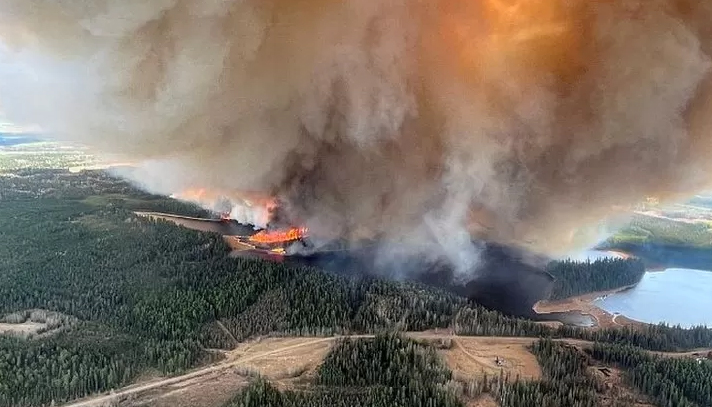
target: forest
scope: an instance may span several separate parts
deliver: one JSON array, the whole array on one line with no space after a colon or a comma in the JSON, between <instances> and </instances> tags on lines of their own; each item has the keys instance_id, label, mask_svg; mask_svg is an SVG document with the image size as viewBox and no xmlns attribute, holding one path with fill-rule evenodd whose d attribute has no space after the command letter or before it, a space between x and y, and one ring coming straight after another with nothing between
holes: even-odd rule
<instances>
[{"instance_id":1,"label":"forest","mask_svg":"<svg viewBox=\"0 0 712 407\"><path fill-rule=\"evenodd\" d=\"M712 248L712 231L709 224L680 222L669 219L637 214L632 217L630 224L607 241L607 245L613 246L622 245L652 245L686 247L708 250Z\"/></svg>"},{"instance_id":2,"label":"forest","mask_svg":"<svg viewBox=\"0 0 712 407\"><path fill-rule=\"evenodd\" d=\"M558 261L552 261L547 267L547 272L554 276L555 280L550 299L558 300L589 293L610 290L637 284L642 278L645 272L644 262L636 258L621 259L617 258L605 258L592 261L579 262L570 260Z\"/></svg>"},{"instance_id":3,"label":"forest","mask_svg":"<svg viewBox=\"0 0 712 407\"><path fill-rule=\"evenodd\" d=\"M636 214L628 226L600 245L600 249L614 249L624 251L642 259L648 267L678 267L705 270L712 270L712 223L691 223L656 217Z\"/></svg>"},{"instance_id":4,"label":"forest","mask_svg":"<svg viewBox=\"0 0 712 407\"><path fill-rule=\"evenodd\" d=\"M452 328L458 335L486 335L578 338L613 343L628 343L654 350L673 350L712 346L712 331L703 327L690 330L665 326L651 326L641 331L624 328L593 330L571 327L553 328L527 320L511 318L444 291L409 282L395 282L360 276L333 275L316 269L228 256L230 250L219 235L191 231L167 222L136 217L133 210L149 210L207 216L201 209L167 198L149 195L96 170L74 174L57 170L23 170L0 178L0 316L35 309L49 310L69 316L76 321L56 331L27 338L0 336L0 406L31 406L61 402L127 385L148 369L172 375L212 360L207 348L232 348L239 341L260 335L327 335ZM373 397L394 401L387 386L376 387ZM414 358L428 358L427 352L413 346ZM422 388L423 394L440 398L434 387ZM352 344L344 343L345 352L361 352ZM336 377L341 365L335 364L330 377ZM230 336L217 326L217 320L227 327ZM331 378L323 386L339 384Z\"/></svg>"},{"instance_id":5,"label":"forest","mask_svg":"<svg viewBox=\"0 0 712 407\"><path fill-rule=\"evenodd\" d=\"M528 381L502 373L497 376L482 375L477 378L464 381L453 376L433 347L391 334L377 336L373 339L344 339L333 348L316 372L308 391L300 390L280 391L260 377L223 407L256 407L269 405L274 407L371 406L393 406L464 407L463 401L474 400L487 393L503 407L596 407L600 406L633 407L639 397L606 383L604 377L596 374L596 370L614 366L624 369L623 384L637 390L659 406L682 407L699 407L712 405L712 361L697 361L693 359L654 356L635 346L594 344L591 348L581 349L563 342L541 339L533 343L531 350L541 366L543 375L541 379Z\"/></svg>"},{"instance_id":6,"label":"forest","mask_svg":"<svg viewBox=\"0 0 712 407\"><path fill-rule=\"evenodd\" d=\"M650 354L637 347L629 345L616 345L596 343L589 352L593 358L622 367L627 371L626 378L629 383L651 398L659 406L699 407L712 405L712 360L707 359L679 358L668 358Z\"/></svg>"},{"instance_id":7,"label":"forest","mask_svg":"<svg viewBox=\"0 0 712 407\"><path fill-rule=\"evenodd\" d=\"M375 339L346 339L335 345L318 370L314 382L316 391L303 392L295 391L280 392L263 380L258 380L228 403L226 407L257 407L267 406L280 407L363 406L462 407L461 403L453 392L447 390L445 386L451 379L452 373L441 362L434 349L396 335L378 335Z\"/></svg>"}]
</instances>

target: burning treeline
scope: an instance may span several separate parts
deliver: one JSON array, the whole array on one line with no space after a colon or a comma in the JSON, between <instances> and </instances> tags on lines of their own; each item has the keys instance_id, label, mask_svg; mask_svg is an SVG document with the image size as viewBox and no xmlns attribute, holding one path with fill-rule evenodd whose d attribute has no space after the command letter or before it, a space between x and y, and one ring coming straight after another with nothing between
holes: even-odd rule
<instances>
[{"instance_id":1,"label":"burning treeline","mask_svg":"<svg viewBox=\"0 0 712 407\"><path fill-rule=\"evenodd\" d=\"M98 149L145 160L140 182L152 189L174 192L196 184L241 200L239 191L254 191L278 201L280 218L325 239L379 235L412 251L447 256L466 269L478 260L469 250L471 236L524 245L549 253L568 248L572 233L649 194L671 199L709 185L712 162L712 74L712 3L706 0L391 0L91 0L3 0L0 4L0 34L7 49L0 94L3 106L17 121L36 122L60 137L84 142ZM244 215L257 206L241 205Z\"/></svg>"}]
</instances>

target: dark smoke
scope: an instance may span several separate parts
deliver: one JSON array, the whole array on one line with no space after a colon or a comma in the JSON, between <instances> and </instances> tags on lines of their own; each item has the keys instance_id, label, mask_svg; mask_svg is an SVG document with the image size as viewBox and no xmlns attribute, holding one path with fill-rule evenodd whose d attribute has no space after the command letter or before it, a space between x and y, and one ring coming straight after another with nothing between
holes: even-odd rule
<instances>
[{"instance_id":1,"label":"dark smoke","mask_svg":"<svg viewBox=\"0 0 712 407\"><path fill-rule=\"evenodd\" d=\"M576 236L590 243L584 228L648 195L672 199L710 185L712 108L712 3L706 0L403 0L381 1L346 0L3 0L0 4L0 35L6 47L0 95L10 117L20 122L36 122L56 136L143 161L139 182L161 193L199 186L222 192L243 207L242 190L278 197L282 219L304 225L323 240L377 236L409 252L446 257L467 271L481 260L471 246L471 237L515 244L551 254L570 249ZM254 219L249 206L235 211ZM385 249L378 255L400 256Z\"/></svg>"}]
</instances>

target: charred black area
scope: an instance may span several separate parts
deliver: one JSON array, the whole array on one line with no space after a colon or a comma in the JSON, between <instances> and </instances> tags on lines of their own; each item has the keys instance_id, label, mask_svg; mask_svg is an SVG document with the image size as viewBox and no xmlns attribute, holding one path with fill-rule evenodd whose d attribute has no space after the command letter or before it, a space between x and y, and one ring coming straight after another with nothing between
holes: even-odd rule
<instances>
[{"instance_id":1,"label":"charred black area","mask_svg":"<svg viewBox=\"0 0 712 407\"><path fill-rule=\"evenodd\" d=\"M286 261L320 268L332 272L353 275L365 275L392 278L404 278L440 288L465 297L486 307L497 310L509 315L538 319L543 318L532 310L536 302L549 297L553 284L553 277L543 270L547 260L520 249L495 243L477 244L481 249L481 262L476 270L472 271L471 276L463 281L456 280L453 266L443 259L432 260L416 257L408 258L397 264L377 261L378 244L373 244L355 249L327 252L318 252L305 256L290 256Z\"/></svg>"},{"instance_id":2,"label":"charred black area","mask_svg":"<svg viewBox=\"0 0 712 407\"><path fill-rule=\"evenodd\" d=\"M291 243L291 248L296 254L288 256L277 255L266 250L248 250L241 255L260 258L264 260L311 266L336 274L377 277L391 279L405 279L437 287L467 298L488 308L497 310L508 315L544 320L562 320L554 315L541 315L534 312L533 307L536 302L550 297L554 278L544 270L548 259L516 247L490 242L472 242L480 252L481 260L476 270L472 270L464 280L456 277L453 265L444 259L429 259L424 256L414 256L403 258L384 260L382 248L377 241L364 241L357 245L334 242L315 251L308 240ZM208 220L188 219L180 217L182 224L189 228L231 236L245 236L257 233L252 227L227 220Z\"/></svg>"}]
</instances>

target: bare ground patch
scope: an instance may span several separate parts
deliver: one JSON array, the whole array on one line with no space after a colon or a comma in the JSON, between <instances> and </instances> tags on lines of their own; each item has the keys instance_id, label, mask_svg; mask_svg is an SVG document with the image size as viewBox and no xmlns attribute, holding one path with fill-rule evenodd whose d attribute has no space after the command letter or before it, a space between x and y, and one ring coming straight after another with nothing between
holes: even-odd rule
<instances>
[{"instance_id":1,"label":"bare ground patch","mask_svg":"<svg viewBox=\"0 0 712 407\"><path fill-rule=\"evenodd\" d=\"M466 407L499 407L499 405L495 399L489 394L485 394L474 400L470 401L466 403Z\"/></svg>"},{"instance_id":2,"label":"bare ground patch","mask_svg":"<svg viewBox=\"0 0 712 407\"><path fill-rule=\"evenodd\" d=\"M251 345L244 355L248 355L254 352L267 352L284 347L291 347L289 351L270 354L264 357L254 359L241 366L249 371L257 373L272 380L291 379L314 371L322 361L333 345L333 341L326 341L314 342L314 338L309 338L305 341L297 339L271 338L260 343Z\"/></svg>"},{"instance_id":3,"label":"bare ground patch","mask_svg":"<svg viewBox=\"0 0 712 407\"><path fill-rule=\"evenodd\" d=\"M47 325L42 323L30 322L26 322L22 323L13 324L7 323L0 323L0 335L6 334L15 335L26 337L30 335L34 334L47 327Z\"/></svg>"},{"instance_id":4,"label":"bare ground patch","mask_svg":"<svg viewBox=\"0 0 712 407\"><path fill-rule=\"evenodd\" d=\"M590 315L596 320L597 327L601 328L605 328L617 326L643 326L644 324L640 322L632 320L621 315L616 315L609 313L595 305L594 302L599 298L629 289L631 287L623 287L623 288L607 291L597 292L569 298L563 300L551 301L546 300L538 302L534 307L534 311L538 313L566 312L575 311Z\"/></svg>"},{"instance_id":5,"label":"bare ground patch","mask_svg":"<svg viewBox=\"0 0 712 407\"><path fill-rule=\"evenodd\" d=\"M226 402L250 381L251 377L261 374L273 381L280 388L291 387L296 372L305 373L319 364L337 337L326 338L273 338L259 339L243 343L234 350L222 352L225 358L218 363L212 364L177 377L161 378L132 385L112 393L94 396L68 404L67 407L141 406L218 407Z\"/></svg>"},{"instance_id":6,"label":"bare ground patch","mask_svg":"<svg viewBox=\"0 0 712 407\"><path fill-rule=\"evenodd\" d=\"M535 380L541 378L541 370L535 356L527 348L533 341L533 339L525 340L518 338L497 338L457 337L453 342L452 349L440 351L443 358L453 372L455 377L467 380L471 380L486 375L490 377L496 376L503 372L513 378L518 377Z\"/></svg>"},{"instance_id":7,"label":"bare ground patch","mask_svg":"<svg viewBox=\"0 0 712 407\"><path fill-rule=\"evenodd\" d=\"M136 406L167 407L217 407L225 404L241 389L249 384L249 378L242 375L235 370L230 370L220 373L215 373L202 377L153 390L143 394L138 398L124 400L118 405L122 407Z\"/></svg>"},{"instance_id":8,"label":"bare ground patch","mask_svg":"<svg viewBox=\"0 0 712 407\"><path fill-rule=\"evenodd\" d=\"M33 309L31 310L19 311L6 315L0 319L0 335L12 335L26 338L31 336L36 337L45 337L56 333L63 328L76 322L76 318L72 317L56 312L39 309Z\"/></svg>"},{"instance_id":9,"label":"bare ground patch","mask_svg":"<svg viewBox=\"0 0 712 407\"><path fill-rule=\"evenodd\" d=\"M626 385L622 370L608 366L600 365L596 365L589 368L592 374L604 383L605 389L599 400L602 407L615 406L617 401L629 401L631 406L636 407L655 407L655 405L650 403L648 398Z\"/></svg>"}]
</instances>

